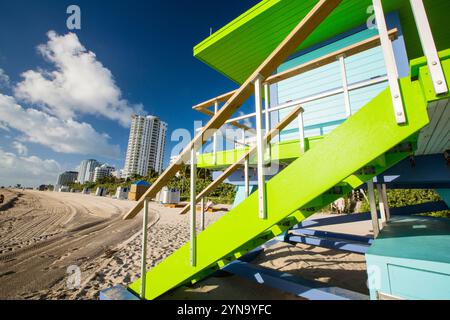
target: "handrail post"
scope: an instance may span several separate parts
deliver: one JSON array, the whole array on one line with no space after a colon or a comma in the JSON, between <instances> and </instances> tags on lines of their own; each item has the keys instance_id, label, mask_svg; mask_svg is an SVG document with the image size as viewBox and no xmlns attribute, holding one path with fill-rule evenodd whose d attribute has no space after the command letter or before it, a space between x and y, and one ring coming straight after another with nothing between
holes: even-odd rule
<instances>
[{"instance_id":1,"label":"handrail post","mask_svg":"<svg viewBox=\"0 0 450 320\"><path fill-rule=\"evenodd\" d=\"M246 157L244 164L244 176L245 194L245 198L248 198L250 194L249 181L249 157Z\"/></svg>"},{"instance_id":2,"label":"handrail post","mask_svg":"<svg viewBox=\"0 0 450 320\"><path fill-rule=\"evenodd\" d=\"M383 194L382 186L381 184L377 184L377 188L379 201L379 207L381 219L381 230L387 221L387 217L385 204Z\"/></svg>"},{"instance_id":3,"label":"handrail post","mask_svg":"<svg viewBox=\"0 0 450 320\"><path fill-rule=\"evenodd\" d=\"M201 231L204 231L205 227L205 207L204 198L202 198L200 202L201 208L201 225L200 227Z\"/></svg>"},{"instance_id":4,"label":"handrail post","mask_svg":"<svg viewBox=\"0 0 450 320\"><path fill-rule=\"evenodd\" d=\"M304 112L302 108L298 116L299 135L300 154L301 155L303 155L305 152L305 141L304 122L303 114Z\"/></svg>"},{"instance_id":5,"label":"handrail post","mask_svg":"<svg viewBox=\"0 0 450 320\"><path fill-rule=\"evenodd\" d=\"M147 241L148 229L147 231L148 223L148 199L146 198L144 202L143 222L142 227L142 239L141 243L142 247L141 252L141 274L140 293L140 297L141 299L145 299L146 287L146 275L147 269L146 271L147 249Z\"/></svg>"},{"instance_id":6,"label":"handrail post","mask_svg":"<svg viewBox=\"0 0 450 320\"><path fill-rule=\"evenodd\" d=\"M368 196L369 200L370 208L372 223L373 228L374 238L378 237L380 231L378 217L377 208L376 204L374 188L374 184L373 180L371 180L367 182L368 190Z\"/></svg>"},{"instance_id":7,"label":"handrail post","mask_svg":"<svg viewBox=\"0 0 450 320\"><path fill-rule=\"evenodd\" d=\"M265 85L264 83L265 104L265 128L266 132L269 132L271 128L270 127L270 85L266 83Z\"/></svg>"},{"instance_id":8,"label":"handrail post","mask_svg":"<svg viewBox=\"0 0 450 320\"><path fill-rule=\"evenodd\" d=\"M391 217L390 212L389 203L388 205L387 189L386 184L383 183L382 186L382 198L384 205L386 215L386 219L388 223L389 222Z\"/></svg>"},{"instance_id":9,"label":"handrail post","mask_svg":"<svg viewBox=\"0 0 450 320\"><path fill-rule=\"evenodd\" d=\"M445 94L449 92L444 73L436 47L432 32L424 5L422 0L410 0L421 43L425 55L427 60L428 67L436 95Z\"/></svg>"},{"instance_id":10,"label":"handrail post","mask_svg":"<svg viewBox=\"0 0 450 320\"><path fill-rule=\"evenodd\" d=\"M257 155L258 182L259 206L259 215L260 219L266 219L267 217L265 197L265 186L264 163L264 157L265 149L263 133L262 124L262 83L263 77L259 74L254 81L255 95L255 109L256 115Z\"/></svg>"},{"instance_id":11,"label":"handrail post","mask_svg":"<svg viewBox=\"0 0 450 320\"><path fill-rule=\"evenodd\" d=\"M396 122L399 124L403 124L406 122L406 118L399 83L399 76L395 58L391 38L390 40L381 0L372 0L378 29L380 37L380 40L387 72L388 79L393 103Z\"/></svg>"},{"instance_id":12,"label":"handrail post","mask_svg":"<svg viewBox=\"0 0 450 320\"><path fill-rule=\"evenodd\" d=\"M265 124L264 128L266 133L270 131L270 85L266 83L264 85L264 93L265 99L264 99L265 119ZM268 161L270 161L271 153L271 141L266 141L265 146L265 153L268 159Z\"/></svg>"},{"instance_id":13,"label":"handrail post","mask_svg":"<svg viewBox=\"0 0 450 320\"><path fill-rule=\"evenodd\" d=\"M213 161L214 165L217 164L217 130L219 129L215 129L215 131L213 135ZM215 116L218 112L219 108L219 102L216 100L214 104L214 114Z\"/></svg>"},{"instance_id":14,"label":"handrail post","mask_svg":"<svg viewBox=\"0 0 450 320\"><path fill-rule=\"evenodd\" d=\"M347 73L345 59L345 55L340 55L338 58L341 70L342 86L343 84L344 99L346 114L347 118L351 116L352 114L351 106L349 89L348 84Z\"/></svg>"},{"instance_id":15,"label":"handrail post","mask_svg":"<svg viewBox=\"0 0 450 320\"><path fill-rule=\"evenodd\" d=\"M196 152L195 147L191 147L190 170L190 260L191 266L196 267L196 252L197 241L196 228L196 179L197 175L196 156Z\"/></svg>"}]
</instances>

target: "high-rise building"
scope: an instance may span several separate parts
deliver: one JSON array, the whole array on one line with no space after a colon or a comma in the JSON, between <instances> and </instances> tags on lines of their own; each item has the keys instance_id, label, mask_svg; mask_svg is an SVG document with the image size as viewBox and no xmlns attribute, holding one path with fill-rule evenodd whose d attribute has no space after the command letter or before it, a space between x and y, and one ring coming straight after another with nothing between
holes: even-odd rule
<instances>
[{"instance_id":1,"label":"high-rise building","mask_svg":"<svg viewBox=\"0 0 450 320\"><path fill-rule=\"evenodd\" d=\"M71 171L67 171L62 173L58 176L58 178L56 184L56 185L61 186L66 186L71 183L74 183L76 180L78 176L78 172Z\"/></svg>"},{"instance_id":2,"label":"high-rise building","mask_svg":"<svg viewBox=\"0 0 450 320\"><path fill-rule=\"evenodd\" d=\"M87 160L83 160L80 165L77 180L79 183L83 184L86 182L92 182L93 180L93 175L95 168L99 167L101 164L97 161L93 159L89 159Z\"/></svg>"},{"instance_id":3,"label":"high-rise building","mask_svg":"<svg viewBox=\"0 0 450 320\"><path fill-rule=\"evenodd\" d=\"M135 174L146 176L151 169L159 173L161 173L163 169L163 163L166 140L167 124L154 116L143 116L133 115L132 120L126 158L124 171L126 176L129 177Z\"/></svg>"},{"instance_id":4,"label":"high-rise building","mask_svg":"<svg viewBox=\"0 0 450 320\"><path fill-rule=\"evenodd\" d=\"M95 168L93 177L93 181L96 182L100 179L105 177L112 176L113 172L117 171L116 170L115 168L106 164L104 164L100 166Z\"/></svg>"}]
</instances>

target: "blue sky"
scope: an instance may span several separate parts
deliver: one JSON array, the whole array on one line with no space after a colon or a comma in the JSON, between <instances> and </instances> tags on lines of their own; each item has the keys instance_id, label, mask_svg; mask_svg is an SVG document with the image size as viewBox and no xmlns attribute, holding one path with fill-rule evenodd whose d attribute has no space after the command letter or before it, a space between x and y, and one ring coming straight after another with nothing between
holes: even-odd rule
<instances>
[{"instance_id":1,"label":"blue sky","mask_svg":"<svg viewBox=\"0 0 450 320\"><path fill-rule=\"evenodd\" d=\"M166 164L174 143L170 141L171 132L179 127L192 130L194 120L207 120L202 115L191 110L192 105L236 88L235 84L194 58L192 52L193 47L209 35L210 26L215 31L258 2L254 0L200 1L112 1L100 0L78 1L47 0L43 1L0 0L0 161L0 185L19 183L31 185L54 182L58 170L75 169L82 159L94 158L123 169L128 137L127 114L133 111L141 111L158 116L169 124ZM66 26L66 7L74 3L82 9L81 30L69 31Z\"/></svg>"}]
</instances>

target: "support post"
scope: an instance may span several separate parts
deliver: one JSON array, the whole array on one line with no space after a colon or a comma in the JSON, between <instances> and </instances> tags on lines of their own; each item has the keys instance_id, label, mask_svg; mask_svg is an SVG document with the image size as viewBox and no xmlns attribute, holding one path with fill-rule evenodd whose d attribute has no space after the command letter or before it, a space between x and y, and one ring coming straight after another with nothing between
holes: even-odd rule
<instances>
[{"instance_id":1,"label":"support post","mask_svg":"<svg viewBox=\"0 0 450 320\"><path fill-rule=\"evenodd\" d=\"M425 55L427 59L428 67L436 95L439 95L448 93L448 88L445 77L435 43L425 8L422 0L410 0L421 43Z\"/></svg>"},{"instance_id":2,"label":"support post","mask_svg":"<svg viewBox=\"0 0 450 320\"><path fill-rule=\"evenodd\" d=\"M393 49L392 43L389 37L387 26L381 0L372 0L378 29L380 37L380 40L387 72L387 73L395 114L395 118L398 124L402 124L406 123L406 118L399 83L399 76Z\"/></svg>"},{"instance_id":3,"label":"support post","mask_svg":"<svg viewBox=\"0 0 450 320\"><path fill-rule=\"evenodd\" d=\"M202 198L200 204L201 202L201 231L204 231L205 227L205 207L204 198Z\"/></svg>"},{"instance_id":4,"label":"support post","mask_svg":"<svg viewBox=\"0 0 450 320\"><path fill-rule=\"evenodd\" d=\"M347 118L351 116L352 114L351 108L350 95L348 85L347 72L346 70L345 57L346 56L342 55L338 57L338 59L341 70L341 74L343 89L344 98L344 102L346 113Z\"/></svg>"},{"instance_id":5,"label":"support post","mask_svg":"<svg viewBox=\"0 0 450 320\"><path fill-rule=\"evenodd\" d=\"M270 130L270 102L270 85L266 83L265 85L264 83L264 90L265 100L264 98L265 104L265 124L264 129L265 127L265 133L268 133ZM266 141L265 149L266 155L269 161L270 161L271 150L270 149L271 145L271 141Z\"/></svg>"},{"instance_id":6,"label":"support post","mask_svg":"<svg viewBox=\"0 0 450 320\"><path fill-rule=\"evenodd\" d=\"M388 223L389 222L391 217L390 212L389 203L388 205L387 189L386 184L382 184L382 197L384 205L386 215L386 219Z\"/></svg>"},{"instance_id":7,"label":"support post","mask_svg":"<svg viewBox=\"0 0 450 320\"><path fill-rule=\"evenodd\" d=\"M372 180L368 182L367 181L368 191L368 195L370 207L372 223L373 227L374 238L378 237L380 231L378 217L376 202L375 197L374 184Z\"/></svg>"},{"instance_id":8,"label":"support post","mask_svg":"<svg viewBox=\"0 0 450 320\"><path fill-rule=\"evenodd\" d=\"M269 132L271 128L270 127L270 111L269 113L270 107L270 85L266 83L265 85L264 83L265 104L265 128L266 132ZM270 141L267 142L270 143Z\"/></svg>"},{"instance_id":9,"label":"support post","mask_svg":"<svg viewBox=\"0 0 450 320\"><path fill-rule=\"evenodd\" d=\"M191 168L190 173L190 260L191 266L196 267L196 242L197 238L196 231L196 175L197 177L196 170L197 166L196 165L196 151L194 147L191 150L191 155L190 164Z\"/></svg>"},{"instance_id":10,"label":"support post","mask_svg":"<svg viewBox=\"0 0 450 320\"><path fill-rule=\"evenodd\" d=\"M215 131L213 137L213 163L216 164L217 164L217 130L219 129L215 129ZM219 107L219 103L216 99L214 106L214 114L215 116L218 112Z\"/></svg>"},{"instance_id":11,"label":"support post","mask_svg":"<svg viewBox=\"0 0 450 320\"><path fill-rule=\"evenodd\" d=\"M262 80L263 80L262 76L257 76L254 82L255 94L255 109L256 115L257 155L258 182L259 206L259 215L260 219L266 219L267 217L265 198L265 186L264 163L264 156L265 148L263 135L262 120Z\"/></svg>"},{"instance_id":12,"label":"support post","mask_svg":"<svg viewBox=\"0 0 450 320\"><path fill-rule=\"evenodd\" d=\"M300 154L303 155L305 152L305 137L304 126L303 109L302 109L299 114L298 117L299 135Z\"/></svg>"},{"instance_id":13,"label":"support post","mask_svg":"<svg viewBox=\"0 0 450 320\"><path fill-rule=\"evenodd\" d=\"M141 263L141 276L140 293L140 297L141 299L145 299L146 289L146 275L147 269L146 271L147 249L147 241L148 229L147 231L148 223L148 199L145 199L144 204L143 220L142 231L142 239L141 246L142 244Z\"/></svg>"},{"instance_id":14,"label":"support post","mask_svg":"<svg viewBox=\"0 0 450 320\"><path fill-rule=\"evenodd\" d=\"M385 205L383 197L382 187L381 184L377 184L377 188L379 201L379 207L381 219L380 229L382 229L387 221L387 217Z\"/></svg>"},{"instance_id":15,"label":"support post","mask_svg":"<svg viewBox=\"0 0 450 320\"><path fill-rule=\"evenodd\" d=\"M248 198L250 194L249 181L249 159L247 156L244 163L244 175L245 193L245 198Z\"/></svg>"}]
</instances>

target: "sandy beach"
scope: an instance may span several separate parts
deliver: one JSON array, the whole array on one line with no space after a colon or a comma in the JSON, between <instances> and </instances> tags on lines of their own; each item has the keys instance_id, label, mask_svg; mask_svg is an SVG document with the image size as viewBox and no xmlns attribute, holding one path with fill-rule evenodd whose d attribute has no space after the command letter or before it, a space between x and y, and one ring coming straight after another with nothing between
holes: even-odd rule
<instances>
[{"instance_id":1,"label":"sandy beach","mask_svg":"<svg viewBox=\"0 0 450 320\"><path fill-rule=\"evenodd\" d=\"M121 216L136 203L127 201L79 194L13 190L2 190L8 204L0 209L0 299L97 299L100 291L117 284L126 285L140 277L141 233L141 215L130 221L122 221ZM253 263L266 267L329 283L367 295L365 256L303 245L294 246L282 243L267 249ZM233 276L211 277L189 288L181 287L162 297L168 299L298 299L293 295L281 292ZM188 215L178 215L179 209L171 209L152 202L150 206L148 251L148 268L152 267L188 241ZM353 233L364 235L370 234L370 222L360 222L350 226L328 226L321 229L342 232L349 227ZM73 265L81 270L81 287L73 289L67 286L68 270ZM211 224L222 216L225 212L206 214L206 225Z\"/></svg>"}]
</instances>

